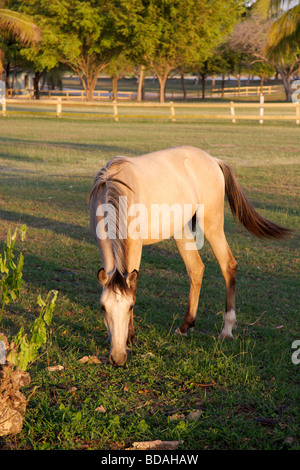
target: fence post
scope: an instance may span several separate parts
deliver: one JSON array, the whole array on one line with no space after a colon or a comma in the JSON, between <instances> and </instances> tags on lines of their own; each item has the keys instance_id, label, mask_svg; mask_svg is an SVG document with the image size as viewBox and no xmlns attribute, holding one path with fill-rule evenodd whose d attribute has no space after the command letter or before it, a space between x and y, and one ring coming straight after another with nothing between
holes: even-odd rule
<instances>
[{"instance_id":1,"label":"fence post","mask_svg":"<svg viewBox=\"0 0 300 470\"><path fill-rule=\"evenodd\" d=\"M296 124L299 125L300 123L300 104L298 101L296 104Z\"/></svg>"},{"instance_id":2,"label":"fence post","mask_svg":"<svg viewBox=\"0 0 300 470\"><path fill-rule=\"evenodd\" d=\"M57 101L56 112L57 118L61 118L62 112L62 102L61 98L58 98Z\"/></svg>"},{"instance_id":3,"label":"fence post","mask_svg":"<svg viewBox=\"0 0 300 470\"><path fill-rule=\"evenodd\" d=\"M264 106L263 108L264 100L264 95L262 94L260 94L260 109L259 113L262 118L264 114ZM263 119L260 119L259 122L261 124L263 124Z\"/></svg>"},{"instance_id":4,"label":"fence post","mask_svg":"<svg viewBox=\"0 0 300 470\"><path fill-rule=\"evenodd\" d=\"M113 101L113 106L114 118L115 122L118 122L119 121L118 117L118 113L117 102L115 101Z\"/></svg>"},{"instance_id":5,"label":"fence post","mask_svg":"<svg viewBox=\"0 0 300 470\"><path fill-rule=\"evenodd\" d=\"M170 104L170 120L171 118L172 122L175 122L176 121L175 114L175 110L173 101L171 101Z\"/></svg>"},{"instance_id":6,"label":"fence post","mask_svg":"<svg viewBox=\"0 0 300 470\"><path fill-rule=\"evenodd\" d=\"M232 122L235 123L236 123L235 114L234 104L232 100L230 103L230 109L232 117Z\"/></svg>"}]
</instances>

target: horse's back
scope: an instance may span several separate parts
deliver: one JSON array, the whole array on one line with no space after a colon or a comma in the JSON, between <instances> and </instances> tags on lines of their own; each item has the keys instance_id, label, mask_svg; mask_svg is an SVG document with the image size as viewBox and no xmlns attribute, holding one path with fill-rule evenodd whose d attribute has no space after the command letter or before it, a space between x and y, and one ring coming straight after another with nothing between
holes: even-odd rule
<instances>
[{"instance_id":1,"label":"horse's back","mask_svg":"<svg viewBox=\"0 0 300 470\"><path fill-rule=\"evenodd\" d=\"M141 202L149 202L162 204L187 203L207 203L211 200L219 193L224 198L224 180L223 175L215 158L214 158L204 151L192 146L179 146L158 151L126 159L134 165L124 165L124 173L125 181L132 189Z\"/></svg>"},{"instance_id":2,"label":"horse's back","mask_svg":"<svg viewBox=\"0 0 300 470\"><path fill-rule=\"evenodd\" d=\"M131 159L138 167L151 169L155 171L160 170L164 167L170 170L173 166L173 171L180 171L186 164L199 165L211 165L214 159L214 158L204 151L198 148L187 145L182 146L173 147L145 154L138 157L134 157Z\"/></svg>"}]
</instances>

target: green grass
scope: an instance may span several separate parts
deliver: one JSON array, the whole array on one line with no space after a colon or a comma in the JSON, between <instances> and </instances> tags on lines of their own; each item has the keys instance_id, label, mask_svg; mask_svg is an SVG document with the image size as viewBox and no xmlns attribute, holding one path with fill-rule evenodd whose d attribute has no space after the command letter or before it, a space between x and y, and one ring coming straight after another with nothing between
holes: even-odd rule
<instances>
[{"instance_id":1,"label":"green grass","mask_svg":"<svg viewBox=\"0 0 300 470\"><path fill-rule=\"evenodd\" d=\"M96 246L88 230L88 196L95 172L114 155L135 155L180 144L194 145L222 158L233 166L247 195L262 214L274 221L299 230L299 128L294 124L258 123L178 123L137 121L116 123L90 120L9 117L0 121L0 237L3 241L8 230L24 222L28 227L25 248L24 283L20 300L6 308L2 328L11 337L21 325L28 326L37 314L36 297L52 289L60 291L47 346L30 369L31 385L25 392L30 397L22 432L16 437L0 438L0 449L125 449L137 440L182 440L181 449L298 449L298 415L299 366L292 363L292 342L299 338L299 248L297 232L287 241L260 241L237 228L226 204L226 233L231 248L239 264L237 283L237 314L239 325L233 342L218 342L217 337L221 329L225 300L225 287L218 265L208 245L204 245L201 254L206 267L199 306L196 331L185 338L174 336L174 330L180 324L186 307L189 287L185 269L172 240L144 248L135 309L136 340L125 368L115 368L108 364L83 364L78 361L84 355L108 356L109 347L99 305L99 289L96 276L100 261ZM49 373L45 367L62 363L64 371ZM190 411L202 410L198 421L186 420ZM95 410L102 405L107 413L99 413ZM285 442L286 438L293 438L291 443Z\"/></svg>"}]
</instances>

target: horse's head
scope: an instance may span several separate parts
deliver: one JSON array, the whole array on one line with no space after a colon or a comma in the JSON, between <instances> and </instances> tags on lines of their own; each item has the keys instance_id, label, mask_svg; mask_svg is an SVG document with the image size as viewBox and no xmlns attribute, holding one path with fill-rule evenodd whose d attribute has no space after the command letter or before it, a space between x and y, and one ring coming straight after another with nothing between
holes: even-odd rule
<instances>
[{"instance_id":1,"label":"horse's head","mask_svg":"<svg viewBox=\"0 0 300 470\"><path fill-rule=\"evenodd\" d=\"M98 279L103 287L103 290L100 299L100 303L111 344L110 353L110 363L120 366L125 364L127 357L126 345L133 332L133 309L136 297L136 289L138 274L136 270L126 275L121 275L117 270L110 276L102 267L98 272Z\"/></svg>"}]
</instances>

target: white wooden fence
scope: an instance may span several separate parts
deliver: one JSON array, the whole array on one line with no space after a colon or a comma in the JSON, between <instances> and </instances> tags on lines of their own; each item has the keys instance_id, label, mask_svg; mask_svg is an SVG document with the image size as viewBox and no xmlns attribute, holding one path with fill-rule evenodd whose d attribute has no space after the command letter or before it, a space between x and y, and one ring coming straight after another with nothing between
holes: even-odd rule
<instances>
[{"instance_id":1,"label":"white wooden fence","mask_svg":"<svg viewBox=\"0 0 300 470\"><path fill-rule=\"evenodd\" d=\"M121 119L170 119L173 123L177 120L193 119L216 120L230 120L234 123L241 120L257 120L261 125L265 120L288 121L293 121L300 124L300 103L264 103L262 97L260 102L252 103L235 102L217 103L179 103L171 102L162 104L153 102L99 102L62 101L59 97L57 100L26 100L16 99L8 100L2 99L2 116L4 117L10 114L50 114L59 118L72 115L79 117L110 118L117 122ZM107 113L102 113L103 109L107 110ZM45 111L45 108L49 108L50 112ZM209 112L212 110L217 110L214 112ZM137 112L138 109L143 112Z\"/></svg>"},{"instance_id":2,"label":"white wooden fence","mask_svg":"<svg viewBox=\"0 0 300 470\"><path fill-rule=\"evenodd\" d=\"M60 97L65 100L77 99L82 101L86 100L86 94L84 90L80 89L68 90L58 91L50 90L46 91L40 90L42 96L42 100L46 95L49 99L56 99ZM12 89L10 88L7 90L8 94L8 99L13 98L24 99L34 99L34 90L26 88L27 89ZM111 91L103 90L95 90L93 94L95 100L105 100L112 99L113 95ZM129 100L136 99L137 92L125 91L118 91L118 100L122 100L125 99Z\"/></svg>"},{"instance_id":3,"label":"white wooden fence","mask_svg":"<svg viewBox=\"0 0 300 470\"><path fill-rule=\"evenodd\" d=\"M283 85L267 85L265 86L240 86L209 89L206 91L206 95L212 97L235 96L248 96L259 95L262 93L265 95L269 95L283 91ZM84 90L80 89L72 89L59 91L55 90L40 91L42 98L51 99L56 99L60 97L64 100L79 100L84 101L86 98L86 94ZM7 91L8 95L8 99L12 98L25 99L34 99L34 90L29 88L19 89L15 89L9 88ZM94 100L113 100L113 92L106 90L94 90ZM137 96L137 92L118 90L117 100L136 100ZM196 90L187 90L186 95L188 99L200 99L202 92L199 86ZM182 92L178 91L167 91L166 94L167 98L173 100L173 99L182 97ZM159 96L159 91L148 91L146 94L146 99L157 99Z\"/></svg>"},{"instance_id":4,"label":"white wooden fence","mask_svg":"<svg viewBox=\"0 0 300 470\"><path fill-rule=\"evenodd\" d=\"M269 95L283 91L283 85L267 85L262 87L260 86L245 86L225 87L223 90L219 88L217 89L211 90L212 96L240 96L260 95L261 94L265 95Z\"/></svg>"}]
</instances>

